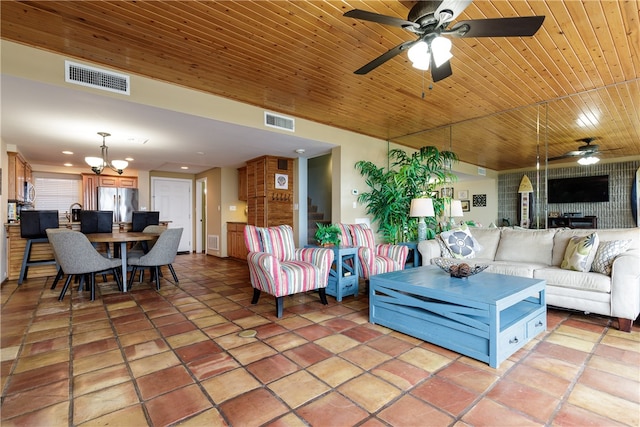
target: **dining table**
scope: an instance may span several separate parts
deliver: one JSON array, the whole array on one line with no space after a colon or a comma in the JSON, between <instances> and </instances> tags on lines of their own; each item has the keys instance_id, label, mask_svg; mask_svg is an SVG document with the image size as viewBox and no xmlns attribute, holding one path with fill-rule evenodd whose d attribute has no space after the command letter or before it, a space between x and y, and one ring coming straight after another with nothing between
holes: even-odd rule
<instances>
[{"instance_id":1,"label":"dining table","mask_svg":"<svg viewBox=\"0 0 640 427\"><path fill-rule=\"evenodd\" d=\"M120 256L122 263L122 280L123 292L127 292L127 244L131 242L142 242L155 240L160 235L156 233L134 232L114 232L110 233L90 233L85 235L91 243L107 243L120 244Z\"/></svg>"}]
</instances>

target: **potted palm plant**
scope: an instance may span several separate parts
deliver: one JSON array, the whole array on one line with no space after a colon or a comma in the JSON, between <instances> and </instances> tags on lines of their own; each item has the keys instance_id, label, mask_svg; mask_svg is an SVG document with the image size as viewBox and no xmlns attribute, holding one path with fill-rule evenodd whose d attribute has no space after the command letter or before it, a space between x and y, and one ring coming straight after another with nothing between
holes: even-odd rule
<instances>
[{"instance_id":1,"label":"potted palm plant","mask_svg":"<svg viewBox=\"0 0 640 427\"><path fill-rule=\"evenodd\" d=\"M378 229L387 242L392 243L415 240L417 236L417 227L418 219L409 217L411 199L427 196L435 192L436 188L444 183L454 182L457 178L451 171L450 165L458 159L455 153L448 151L439 151L436 147L428 146L410 154L400 149L390 150L388 154L389 162L388 170L369 161L357 161L355 167L365 179L370 191L361 193L358 197L358 201L366 205L366 211L378 225ZM436 218L426 218L428 230L427 238L434 238L437 222ZM444 203L442 198L434 198L433 202L437 218L443 212Z\"/></svg>"},{"instance_id":2,"label":"potted palm plant","mask_svg":"<svg viewBox=\"0 0 640 427\"><path fill-rule=\"evenodd\" d=\"M340 238L341 234L340 228L334 224L328 224L316 223L318 228L315 234L315 238L319 245L326 246L339 245L341 240Z\"/></svg>"}]
</instances>

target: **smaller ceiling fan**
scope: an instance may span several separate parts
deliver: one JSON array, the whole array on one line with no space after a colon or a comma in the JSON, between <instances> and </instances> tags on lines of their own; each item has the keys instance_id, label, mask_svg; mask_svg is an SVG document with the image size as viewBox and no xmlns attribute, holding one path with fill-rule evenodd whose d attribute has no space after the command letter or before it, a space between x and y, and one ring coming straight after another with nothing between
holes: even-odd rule
<instances>
[{"instance_id":1,"label":"smaller ceiling fan","mask_svg":"<svg viewBox=\"0 0 640 427\"><path fill-rule=\"evenodd\" d=\"M458 22L450 29L446 28L473 0L428 0L416 2L409 12L407 20L356 9L346 12L343 16L402 28L417 35L417 39L401 43L357 70L354 74L366 74L402 52L406 50L414 67L423 70L431 69L432 78L435 83L452 75L452 69L449 61L452 57L450 39L441 36L465 38L476 37L506 37L533 36L541 26L544 20L545 16L532 16L468 20Z\"/></svg>"},{"instance_id":2,"label":"smaller ceiling fan","mask_svg":"<svg viewBox=\"0 0 640 427\"><path fill-rule=\"evenodd\" d=\"M575 157L579 157L578 163L585 165L597 163L600 159L595 156L604 152L605 151L612 151L616 149L605 150L601 151L598 144L593 144L591 143L599 138L596 137L584 137L586 138L577 139L576 142L583 142L584 145L579 146L577 150L567 152L559 156L549 158L548 161L553 161Z\"/></svg>"}]
</instances>

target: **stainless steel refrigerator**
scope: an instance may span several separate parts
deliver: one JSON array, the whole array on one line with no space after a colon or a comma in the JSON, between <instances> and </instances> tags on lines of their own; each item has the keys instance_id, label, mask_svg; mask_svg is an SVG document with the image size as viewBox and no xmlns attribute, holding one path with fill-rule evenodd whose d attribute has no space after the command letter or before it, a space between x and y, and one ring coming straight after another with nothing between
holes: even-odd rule
<instances>
[{"instance_id":1,"label":"stainless steel refrigerator","mask_svg":"<svg viewBox=\"0 0 640 427\"><path fill-rule=\"evenodd\" d=\"M138 210L138 189L130 188L98 187L97 190L97 206L98 210L109 211L113 211L113 222L132 222L132 212Z\"/></svg>"}]
</instances>

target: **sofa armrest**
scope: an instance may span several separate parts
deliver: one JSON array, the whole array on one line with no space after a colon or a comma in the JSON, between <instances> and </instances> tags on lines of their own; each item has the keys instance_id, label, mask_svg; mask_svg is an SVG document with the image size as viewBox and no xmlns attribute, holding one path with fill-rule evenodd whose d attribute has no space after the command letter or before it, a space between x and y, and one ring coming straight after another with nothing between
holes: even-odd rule
<instances>
[{"instance_id":1,"label":"sofa armrest","mask_svg":"<svg viewBox=\"0 0 640 427\"><path fill-rule=\"evenodd\" d=\"M441 252L439 244L435 240L426 240L420 241L418 245L418 249L421 255L422 259L422 266L431 265L431 259L441 257Z\"/></svg>"},{"instance_id":2,"label":"sofa armrest","mask_svg":"<svg viewBox=\"0 0 640 427\"><path fill-rule=\"evenodd\" d=\"M611 316L634 320L640 313L640 250L630 250L616 257L613 263L611 275Z\"/></svg>"}]
</instances>

